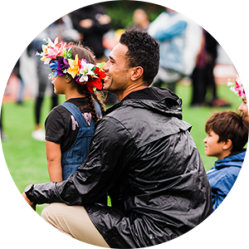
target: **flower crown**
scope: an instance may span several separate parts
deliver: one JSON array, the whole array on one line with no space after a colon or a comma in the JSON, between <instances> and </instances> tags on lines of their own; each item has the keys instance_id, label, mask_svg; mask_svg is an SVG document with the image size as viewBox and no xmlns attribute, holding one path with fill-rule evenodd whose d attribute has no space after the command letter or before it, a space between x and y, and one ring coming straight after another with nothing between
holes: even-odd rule
<instances>
[{"instance_id":1,"label":"flower crown","mask_svg":"<svg viewBox=\"0 0 249 249\"><path fill-rule=\"evenodd\" d=\"M236 79L235 78L235 83L231 82L229 78L227 85L230 86L230 90L234 92L237 95L242 98L245 97L246 97L245 90L243 86L243 82L242 84L240 77L238 75Z\"/></svg>"},{"instance_id":2,"label":"flower crown","mask_svg":"<svg viewBox=\"0 0 249 249\"><path fill-rule=\"evenodd\" d=\"M96 64L96 65L89 63L84 59L79 60L76 54L74 61L72 58L72 54L71 47L75 46L77 45L68 46L68 44L62 41L59 43L57 38L52 42L48 37L47 41L45 38L44 40L47 44L42 46L42 51L44 52L38 53L37 51L36 55L42 56L41 60L44 61L44 64L50 64L50 68L54 71L48 76L51 80L53 76L55 77L65 75L69 78L69 74L78 83L83 85L87 85L88 90L92 93L95 88L99 90L103 90L103 83L102 79L106 77L106 75L102 68L106 62Z\"/></svg>"}]
</instances>

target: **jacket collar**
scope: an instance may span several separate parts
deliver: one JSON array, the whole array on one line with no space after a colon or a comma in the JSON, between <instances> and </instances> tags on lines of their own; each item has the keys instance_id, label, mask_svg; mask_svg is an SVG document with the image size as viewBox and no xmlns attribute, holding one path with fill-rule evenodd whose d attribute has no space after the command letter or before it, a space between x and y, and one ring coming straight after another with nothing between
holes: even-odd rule
<instances>
[{"instance_id":1,"label":"jacket collar","mask_svg":"<svg viewBox=\"0 0 249 249\"><path fill-rule=\"evenodd\" d=\"M144 89L137 91L131 93L127 96L120 102L114 105L107 110L106 113L107 114L122 106L132 106L138 108L144 108L149 109L155 112L159 112L163 114L174 116L175 116L180 119L182 119L182 106L181 108L182 101L178 96L169 90L155 87L149 87Z\"/></svg>"},{"instance_id":2,"label":"jacket collar","mask_svg":"<svg viewBox=\"0 0 249 249\"><path fill-rule=\"evenodd\" d=\"M231 153L230 155L220 160L218 160L216 161L214 166L216 169L220 169L221 168L233 166L233 167L237 167L241 168L245 157L246 151L246 149L243 150L243 151Z\"/></svg>"}]
</instances>

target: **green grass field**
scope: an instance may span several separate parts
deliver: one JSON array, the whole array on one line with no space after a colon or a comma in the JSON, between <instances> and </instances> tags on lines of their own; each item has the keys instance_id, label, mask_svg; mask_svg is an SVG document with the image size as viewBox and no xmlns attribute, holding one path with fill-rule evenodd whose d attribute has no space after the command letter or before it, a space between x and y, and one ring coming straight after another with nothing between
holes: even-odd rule
<instances>
[{"instance_id":1,"label":"green grass field","mask_svg":"<svg viewBox=\"0 0 249 249\"><path fill-rule=\"evenodd\" d=\"M45 142L40 142L32 139L31 134L34 128L34 100L26 100L23 106L16 105L16 103L7 103L3 104L3 121L4 131L8 136L8 140L2 142L3 151L8 168L13 179L19 191L22 193L24 189L28 184L33 183L33 184L47 182L49 181L46 160ZM227 99L233 106L229 108L207 108L209 107L191 108L189 105L191 97L191 86L186 84L179 83L176 92L178 96L182 98L183 102L183 120L187 121L193 126L191 132L202 158L206 170L212 167L216 158L210 158L205 155L204 150L204 145L203 140L206 135L204 129L205 122L211 115L214 112L226 109L230 109L236 112L236 108L240 105L240 99L235 94L230 91L226 85L222 85L218 86L218 97ZM50 110L50 99L46 98L43 104L42 115L43 124ZM45 205L37 206L37 213L40 214ZM59 103L64 102L64 96L60 96Z\"/></svg>"}]
</instances>

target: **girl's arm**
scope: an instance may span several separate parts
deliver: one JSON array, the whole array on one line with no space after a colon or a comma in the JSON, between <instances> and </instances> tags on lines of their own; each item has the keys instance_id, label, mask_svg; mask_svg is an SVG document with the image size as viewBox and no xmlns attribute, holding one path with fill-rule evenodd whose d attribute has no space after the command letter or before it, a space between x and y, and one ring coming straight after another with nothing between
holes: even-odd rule
<instances>
[{"instance_id":1,"label":"girl's arm","mask_svg":"<svg viewBox=\"0 0 249 249\"><path fill-rule=\"evenodd\" d=\"M55 143L48 141L46 141L46 150L47 160L48 170L51 183L52 182L59 182L63 181L62 175L61 156L61 149L60 144Z\"/></svg>"}]
</instances>

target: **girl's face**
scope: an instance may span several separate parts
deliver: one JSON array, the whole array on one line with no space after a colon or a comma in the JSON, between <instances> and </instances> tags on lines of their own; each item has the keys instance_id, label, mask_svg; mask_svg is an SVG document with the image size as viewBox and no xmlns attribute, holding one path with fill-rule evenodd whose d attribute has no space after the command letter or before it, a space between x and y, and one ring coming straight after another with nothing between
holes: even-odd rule
<instances>
[{"instance_id":1,"label":"girl's face","mask_svg":"<svg viewBox=\"0 0 249 249\"><path fill-rule=\"evenodd\" d=\"M248 111L247 98L245 97L242 98L242 103L239 107L238 109L242 114L244 119L247 119L249 121Z\"/></svg>"},{"instance_id":2,"label":"girl's face","mask_svg":"<svg viewBox=\"0 0 249 249\"><path fill-rule=\"evenodd\" d=\"M57 94L65 94L65 81L64 79L65 75L61 76L58 76L54 77L53 75L52 79L52 83L54 84L54 93Z\"/></svg>"}]
</instances>

